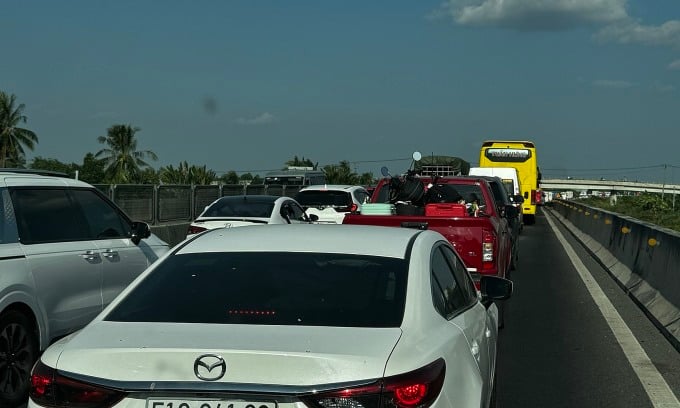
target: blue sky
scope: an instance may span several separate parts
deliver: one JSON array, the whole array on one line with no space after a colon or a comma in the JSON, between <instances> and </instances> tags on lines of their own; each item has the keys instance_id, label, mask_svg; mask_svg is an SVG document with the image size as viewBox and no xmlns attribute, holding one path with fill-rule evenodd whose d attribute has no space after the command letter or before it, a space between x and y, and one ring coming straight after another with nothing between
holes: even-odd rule
<instances>
[{"instance_id":1,"label":"blue sky","mask_svg":"<svg viewBox=\"0 0 680 408\"><path fill-rule=\"evenodd\" d=\"M154 168L184 161L220 172L277 169L296 154L327 165L348 159L359 172L370 171L377 175L385 163L397 172L408 166L412 151L451 155L476 163L481 142L488 139L532 140L537 144L539 163L546 177L595 177L662 180L664 164L680 166L680 4L677 0L632 0L266 1L44 1L3 2L0 18L0 90L14 94L26 105L27 127L38 133L39 143L29 157L39 156L80 163L84 155L104 147L96 141L113 123L139 125L138 148L152 150L160 157ZM668 167L666 177L680 180L680 168Z\"/></svg>"}]
</instances>

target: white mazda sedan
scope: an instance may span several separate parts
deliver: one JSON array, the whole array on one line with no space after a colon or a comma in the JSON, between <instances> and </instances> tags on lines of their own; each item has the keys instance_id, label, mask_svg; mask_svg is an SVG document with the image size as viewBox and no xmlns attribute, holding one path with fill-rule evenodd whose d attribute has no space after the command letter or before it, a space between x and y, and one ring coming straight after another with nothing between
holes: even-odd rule
<instances>
[{"instance_id":1,"label":"white mazda sedan","mask_svg":"<svg viewBox=\"0 0 680 408\"><path fill-rule=\"evenodd\" d=\"M149 408L365 408L486 407L493 403L497 332L497 310L492 301L510 297L512 282L497 277L482 277L481 292L477 292L465 266L445 238L437 232L403 228L342 225L267 225L257 228L213 229L182 243L150 267L84 329L49 346L33 369L28 407Z\"/></svg>"}]
</instances>

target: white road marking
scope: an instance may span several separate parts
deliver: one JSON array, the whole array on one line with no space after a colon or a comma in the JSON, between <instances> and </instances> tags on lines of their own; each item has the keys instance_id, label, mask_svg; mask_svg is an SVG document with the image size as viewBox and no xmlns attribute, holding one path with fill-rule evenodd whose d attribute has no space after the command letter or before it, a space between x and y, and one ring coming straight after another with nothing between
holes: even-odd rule
<instances>
[{"instance_id":1,"label":"white road marking","mask_svg":"<svg viewBox=\"0 0 680 408\"><path fill-rule=\"evenodd\" d=\"M555 225L551 215L544 211L547 220L558 239L561 243L572 263L604 317L652 403L655 408L680 408L680 402L674 394L665 380L655 367L642 347L593 277L577 255L572 247Z\"/></svg>"}]
</instances>

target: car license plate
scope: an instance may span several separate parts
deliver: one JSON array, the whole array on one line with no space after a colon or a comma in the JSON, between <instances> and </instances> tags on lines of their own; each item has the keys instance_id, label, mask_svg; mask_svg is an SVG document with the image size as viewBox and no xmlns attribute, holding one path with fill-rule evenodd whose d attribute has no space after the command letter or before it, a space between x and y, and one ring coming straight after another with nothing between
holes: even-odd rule
<instances>
[{"instance_id":1,"label":"car license plate","mask_svg":"<svg viewBox=\"0 0 680 408\"><path fill-rule=\"evenodd\" d=\"M147 404L146 408L276 408L277 404L273 402L234 400L202 399L152 399L147 399Z\"/></svg>"}]
</instances>

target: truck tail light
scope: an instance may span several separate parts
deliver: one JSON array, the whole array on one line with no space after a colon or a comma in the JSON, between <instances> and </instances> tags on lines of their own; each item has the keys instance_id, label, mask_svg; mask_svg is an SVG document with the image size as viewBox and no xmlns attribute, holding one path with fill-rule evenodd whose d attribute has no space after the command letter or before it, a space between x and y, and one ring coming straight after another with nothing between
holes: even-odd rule
<instances>
[{"instance_id":1,"label":"truck tail light","mask_svg":"<svg viewBox=\"0 0 680 408\"><path fill-rule=\"evenodd\" d=\"M530 194L531 202L532 205L536 205L537 199L537 190L534 190L532 189Z\"/></svg>"},{"instance_id":2,"label":"truck tail light","mask_svg":"<svg viewBox=\"0 0 680 408\"><path fill-rule=\"evenodd\" d=\"M441 390L445 375L445 363L443 359L439 359L421 368L407 373L381 379L372 384L325 392L306 395L301 398L306 405L317 408L427 408L435 401Z\"/></svg>"},{"instance_id":3,"label":"truck tail light","mask_svg":"<svg viewBox=\"0 0 680 408\"><path fill-rule=\"evenodd\" d=\"M496 242L495 236L492 232L488 230L484 230L482 237L482 263L483 269L492 269L494 265L494 250Z\"/></svg>"}]
</instances>

